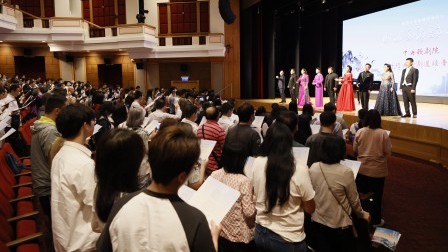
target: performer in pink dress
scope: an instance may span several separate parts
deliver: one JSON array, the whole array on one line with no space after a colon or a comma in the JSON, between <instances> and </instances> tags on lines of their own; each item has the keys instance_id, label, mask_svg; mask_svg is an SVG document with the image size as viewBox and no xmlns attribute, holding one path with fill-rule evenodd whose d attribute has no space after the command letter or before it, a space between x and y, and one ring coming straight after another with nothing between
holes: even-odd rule
<instances>
[{"instance_id":1,"label":"performer in pink dress","mask_svg":"<svg viewBox=\"0 0 448 252\"><path fill-rule=\"evenodd\" d=\"M339 78L338 80L341 84L342 81L342 86L339 93L337 101L337 110L340 111L355 111L354 94L353 85L352 68L349 64L346 68L346 72L343 76L343 78Z\"/></svg>"},{"instance_id":2,"label":"performer in pink dress","mask_svg":"<svg viewBox=\"0 0 448 252\"><path fill-rule=\"evenodd\" d=\"M316 76L315 76L313 81L312 84L315 85L315 106L318 107L323 107L323 81L324 79L322 73L321 75L321 70L318 66L316 69Z\"/></svg>"},{"instance_id":3,"label":"performer in pink dress","mask_svg":"<svg viewBox=\"0 0 448 252\"><path fill-rule=\"evenodd\" d=\"M298 106L302 106L305 104L310 103L309 92L308 85L309 81L309 77L305 68L302 68L301 72L301 76L299 78L296 83L298 83L300 84L299 95L299 99Z\"/></svg>"}]
</instances>

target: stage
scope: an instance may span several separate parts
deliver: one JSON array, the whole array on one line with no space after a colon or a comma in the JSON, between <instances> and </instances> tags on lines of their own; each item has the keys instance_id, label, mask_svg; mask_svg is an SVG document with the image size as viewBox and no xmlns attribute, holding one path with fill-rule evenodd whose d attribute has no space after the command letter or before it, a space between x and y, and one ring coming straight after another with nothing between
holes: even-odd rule
<instances>
[{"instance_id":1,"label":"stage","mask_svg":"<svg viewBox=\"0 0 448 252\"><path fill-rule=\"evenodd\" d=\"M393 147L392 152L441 164L448 167L448 105L440 104L422 103L418 103L418 118L402 118L399 116L382 116L382 128L391 131L390 135ZM263 105L270 112L272 103L278 103L286 108L291 100L287 97L287 103L280 104L281 98L274 99L259 99L237 100L237 106L246 101L252 103L256 108ZM350 125L357 120L357 112L343 112L345 121ZM374 108L375 100L370 98L369 106L370 110ZM362 106L355 101L356 111ZM314 110L319 113L324 109L319 107ZM329 101L329 97L324 97L324 103ZM404 107L402 102L400 102L401 107L404 113ZM311 98L311 101L314 105L314 98Z\"/></svg>"}]
</instances>

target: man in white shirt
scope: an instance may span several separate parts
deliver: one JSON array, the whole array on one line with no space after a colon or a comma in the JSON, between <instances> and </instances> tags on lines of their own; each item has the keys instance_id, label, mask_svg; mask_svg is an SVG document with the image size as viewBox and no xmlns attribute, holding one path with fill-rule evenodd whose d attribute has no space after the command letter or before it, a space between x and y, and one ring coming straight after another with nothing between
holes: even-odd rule
<instances>
[{"instance_id":1,"label":"man in white shirt","mask_svg":"<svg viewBox=\"0 0 448 252\"><path fill-rule=\"evenodd\" d=\"M406 58L406 69L403 69L400 84L400 89L402 89L403 99L405 110L405 114L401 117L411 117L410 113L409 104L411 104L413 116L413 118L417 118L416 90L416 86L419 78L419 73L418 69L414 68L413 65L414 60L411 58Z\"/></svg>"},{"instance_id":2,"label":"man in white shirt","mask_svg":"<svg viewBox=\"0 0 448 252\"><path fill-rule=\"evenodd\" d=\"M178 120L180 120L182 115L182 112L177 104L175 111L176 111L175 115L170 114L163 111L163 109L165 106L165 100L161 98L162 99L157 99L155 102L155 109L157 109L148 116L151 120L155 120L159 122L161 122L166 118L170 118Z\"/></svg>"},{"instance_id":3,"label":"man in white shirt","mask_svg":"<svg viewBox=\"0 0 448 252\"><path fill-rule=\"evenodd\" d=\"M141 91L137 90L134 93L134 99L135 99L132 103L130 107L131 108L136 108L134 107L140 108L144 110L146 109L141 105L141 102L143 102L143 96Z\"/></svg>"},{"instance_id":4,"label":"man in white shirt","mask_svg":"<svg viewBox=\"0 0 448 252\"><path fill-rule=\"evenodd\" d=\"M233 108L228 102L221 105L221 117L218 122L219 125L224 129L227 134L228 129L235 125L235 123L233 119L231 117L233 113Z\"/></svg>"},{"instance_id":5,"label":"man in white shirt","mask_svg":"<svg viewBox=\"0 0 448 252\"><path fill-rule=\"evenodd\" d=\"M185 117L180 121L191 125L192 129L194 134L197 134L198 126L195 122L197 118L197 107L193 105L193 104L189 102L186 102L184 103L182 113Z\"/></svg>"},{"instance_id":6,"label":"man in white shirt","mask_svg":"<svg viewBox=\"0 0 448 252\"><path fill-rule=\"evenodd\" d=\"M19 113L20 113L19 106L16 99L20 92L20 88L19 85L15 84L11 84L7 95L3 100L3 106L7 108L2 113L6 115L4 116L10 116L15 114L20 116ZM8 127L12 127L10 123L8 123Z\"/></svg>"},{"instance_id":7,"label":"man in white shirt","mask_svg":"<svg viewBox=\"0 0 448 252\"><path fill-rule=\"evenodd\" d=\"M57 129L65 140L64 144L53 160L51 168L51 205L53 240L56 251L91 251L95 249L95 244L100 234L95 232L91 229L97 226L97 223L91 223L98 218L94 218L94 193L96 185L94 171L94 162L91 157L91 151L84 145L88 137L92 135L95 123L95 118L93 110L82 104L73 104L63 108L56 119L56 125Z\"/></svg>"}]
</instances>

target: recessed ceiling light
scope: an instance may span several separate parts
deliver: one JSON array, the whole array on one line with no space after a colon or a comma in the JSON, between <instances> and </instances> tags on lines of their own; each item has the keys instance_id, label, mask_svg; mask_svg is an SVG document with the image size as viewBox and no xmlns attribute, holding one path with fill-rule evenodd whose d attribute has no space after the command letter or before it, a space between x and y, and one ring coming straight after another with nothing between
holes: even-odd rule
<instances>
[{"instance_id":1,"label":"recessed ceiling light","mask_svg":"<svg viewBox=\"0 0 448 252\"><path fill-rule=\"evenodd\" d=\"M122 51L124 49L119 48L121 49L118 49L118 51Z\"/></svg>"},{"instance_id":2,"label":"recessed ceiling light","mask_svg":"<svg viewBox=\"0 0 448 252\"><path fill-rule=\"evenodd\" d=\"M90 50L88 50L85 52L90 52Z\"/></svg>"},{"instance_id":3,"label":"recessed ceiling light","mask_svg":"<svg viewBox=\"0 0 448 252\"><path fill-rule=\"evenodd\" d=\"M45 43L47 41L43 40L42 39L42 43Z\"/></svg>"},{"instance_id":4,"label":"recessed ceiling light","mask_svg":"<svg viewBox=\"0 0 448 252\"><path fill-rule=\"evenodd\" d=\"M2 39L1 41L0 39L0 43L3 43Z\"/></svg>"}]
</instances>

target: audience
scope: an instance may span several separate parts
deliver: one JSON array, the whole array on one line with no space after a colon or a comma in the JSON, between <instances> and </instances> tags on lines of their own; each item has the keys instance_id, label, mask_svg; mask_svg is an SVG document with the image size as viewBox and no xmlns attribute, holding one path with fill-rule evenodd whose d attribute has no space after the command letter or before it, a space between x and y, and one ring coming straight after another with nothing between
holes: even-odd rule
<instances>
[{"instance_id":1,"label":"audience","mask_svg":"<svg viewBox=\"0 0 448 252\"><path fill-rule=\"evenodd\" d=\"M289 104L289 111L291 111L297 114L298 114L298 107L297 102L293 101L292 100Z\"/></svg>"},{"instance_id":2,"label":"audience","mask_svg":"<svg viewBox=\"0 0 448 252\"><path fill-rule=\"evenodd\" d=\"M312 132L310 124L310 118L309 116L305 114L302 114L298 116L298 117L297 123L298 129L295 135L294 134L295 141L302 145L305 145L307 140L312 134ZM306 106L310 104L308 104L303 105Z\"/></svg>"},{"instance_id":3,"label":"audience","mask_svg":"<svg viewBox=\"0 0 448 252\"><path fill-rule=\"evenodd\" d=\"M197 134L198 138L203 139L216 141L216 144L213 149L209 157L208 162L206 173L209 175L214 171L220 168L220 162L222 150L226 136L225 130L221 128L218 123L219 115L219 111L216 107L212 106L207 108L205 112L205 116L207 120L203 125L198 128Z\"/></svg>"},{"instance_id":4,"label":"audience","mask_svg":"<svg viewBox=\"0 0 448 252\"><path fill-rule=\"evenodd\" d=\"M261 147L261 156L255 159L252 170L248 176L251 180L254 187L254 192L256 199L256 218L255 241L258 251L307 251L307 246L305 240L304 225L304 211L310 214L314 212L314 191L310 179L308 169L295 161L292 152L292 146L293 138L288 127L281 123L275 123L269 128L265 139Z\"/></svg>"},{"instance_id":5,"label":"audience","mask_svg":"<svg viewBox=\"0 0 448 252\"><path fill-rule=\"evenodd\" d=\"M235 125L235 124L231 117L233 113L233 109L232 105L228 102L225 103L221 105L221 117L218 121L218 123L225 131L227 133L229 129L230 128Z\"/></svg>"},{"instance_id":6,"label":"audience","mask_svg":"<svg viewBox=\"0 0 448 252\"><path fill-rule=\"evenodd\" d=\"M291 111L285 111L281 112L276 121L277 122L285 124L289 129L292 135L294 136L297 132L298 121L296 112ZM293 147L304 147L304 145L297 142L298 141L293 140Z\"/></svg>"},{"instance_id":7,"label":"audience","mask_svg":"<svg viewBox=\"0 0 448 252\"><path fill-rule=\"evenodd\" d=\"M371 211L372 223L375 226L382 226L386 222L382 218L382 214L381 207L385 178L388 174L387 160L392 148L388 132L385 130L381 129L381 114L376 110L372 109L367 112L364 127L357 132L353 143L353 149L361 163L360 169L356 179L357 188L360 193L374 193L373 198L373 203Z\"/></svg>"},{"instance_id":8,"label":"audience","mask_svg":"<svg viewBox=\"0 0 448 252\"><path fill-rule=\"evenodd\" d=\"M367 109L360 109L358 112L358 121L354 123L350 126L350 130L348 132L348 141L351 143L353 143L355 136L358 130L364 127L364 125L365 117L368 111Z\"/></svg>"},{"instance_id":9,"label":"audience","mask_svg":"<svg viewBox=\"0 0 448 252\"><path fill-rule=\"evenodd\" d=\"M116 251L145 251L149 250L158 251L181 251L185 250L194 251L216 251L220 228L212 223L212 231L210 231L207 220L202 212L182 201L177 195L178 188L185 183L191 170L198 160L200 152L199 142L195 135L181 129L176 126L172 126L160 131L149 144L149 160L153 173L153 180L147 189L125 196L118 200L110 215L102 236L97 245L97 251L105 251L108 247ZM173 153L176 153L176 158L173 158Z\"/></svg>"},{"instance_id":10,"label":"audience","mask_svg":"<svg viewBox=\"0 0 448 252\"><path fill-rule=\"evenodd\" d=\"M314 234L316 238L316 245L315 249L320 252L345 252L356 251L353 233L351 215L352 211L358 217L370 221L370 214L362 209L356 186L354 179L354 175L351 169L340 164L344 157L346 150L345 141L339 137L335 136L327 136L322 143L322 152L325 153L322 157L320 162L314 163L310 168L310 175L312 184L315 191L315 198L316 208L311 218L313 227Z\"/></svg>"},{"instance_id":11,"label":"audience","mask_svg":"<svg viewBox=\"0 0 448 252\"><path fill-rule=\"evenodd\" d=\"M178 120L180 120L182 115L182 111L180 109L178 105L176 105L175 109L175 113L174 115L163 111L163 110L165 107L165 100L163 99L158 99L155 101L155 105L154 105L156 110L150 114L149 115L150 120L155 120L159 122L166 118L172 118Z\"/></svg>"},{"instance_id":12,"label":"audience","mask_svg":"<svg viewBox=\"0 0 448 252\"><path fill-rule=\"evenodd\" d=\"M94 162L91 157L92 153L85 145L87 138L91 136L93 132L95 123L95 118L93 110L81 104L73 104L63 108L56 119L56 125L57 129L65 140L62 147L56 155L53 160L51 168L51 206L53 238L54 246L56 251L89 251L94 249L98 234L93 232L92 226L97 226L92 222L95 218L95 214L93 200L96 185L94 171Z\"/></svg>"},{"instance_id":13,"label":"audience","mask_svg":"<svg viewBox=\"0 0 448 252\"><path fill-rule=\"evenodd\" d=\"M190 125L191 125L193 133L196 134L197 134L198 126L195 122L197 119L197 108L195 105L188 101L185 101L183 104L182 115L185 117L180 121L186 123L187 123Z\"/></svg>"},{"instance_id":14,"label":"audience","mask_svg":"<svg viewBox=\"0 0 448 252\"><path fill-rule=\"evenodd\" d=\"M313 106L309 103L305 103L302 109L302 115L309 117L310 124L316 124L314 123L318 120L317 118L313 118L314 114L314 110Z\"/></svg>"},{"instance_id":15,"label":"audience","mask_svg":"<svg viewBox=\"0 0 448 252\"><path fill-rule=\"evenodd\" d=\"M321 113L320 118L321 129L319 133L311 135L306 141L305 146L310 148L309 153L307 164L309 168L310 166L316 162L320 162L323 154L322 149L322 144L325 138L333 134L336 123L336 117L335 113L326 111L326 112Z\"/></svg>"},{"instance_id":16,"label":"audience","mask_svg":"<svg viewBox=\"0 0 448 252\"><path fill-rule=\"evenodd\" d=\"M339 136L342 138L344 138L342 129L348 129L347 123L344 121L342 117L336 116L336 123L335 125L332 133L335 135ZM324 105L324 112L331 112L336 114L336 107L334 103L329 102ZM317 125L321 124L320 121L317 121L313 124Z\"/></svg>"}]
</instances>

